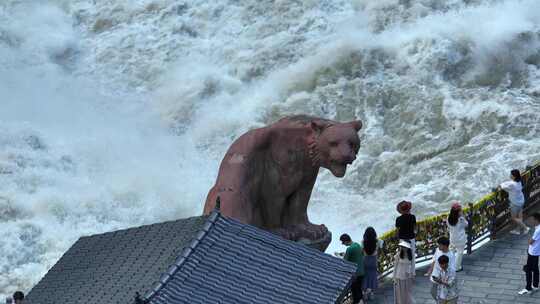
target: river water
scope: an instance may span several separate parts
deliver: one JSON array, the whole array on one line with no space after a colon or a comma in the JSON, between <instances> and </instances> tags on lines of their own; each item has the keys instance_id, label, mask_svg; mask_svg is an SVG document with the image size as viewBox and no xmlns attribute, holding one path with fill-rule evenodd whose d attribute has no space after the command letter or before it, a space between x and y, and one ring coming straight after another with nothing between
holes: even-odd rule
<instances>
[{"instance_id":1,"label":"river water","mask_svg":"<svg viewBox=\"0 0 540 304\"><path fill-rule=\"evenodd\" d=\"M414 212L421 217L446 210L453 200L474 201L507 176L510 168L522 168L540 159L540 0L453 0L355 0L217 0L213 1L133 0L65 0L47 1L3 0L0 7L0 297L19 289L28 291L80 236L200 214L206 194L215 179L219 163L229 144L243 132L272 122L285 115L303 113L343 121L359 118L364 122L360 155L342 180L322 170L308 211L312 222L325 223L335 236L328 252L341 249L336 237L345 231L360 240L363 229L371 225L381 232L392 227L396 203L404 198L414 202Z\"/></svg>"}]
</instances>

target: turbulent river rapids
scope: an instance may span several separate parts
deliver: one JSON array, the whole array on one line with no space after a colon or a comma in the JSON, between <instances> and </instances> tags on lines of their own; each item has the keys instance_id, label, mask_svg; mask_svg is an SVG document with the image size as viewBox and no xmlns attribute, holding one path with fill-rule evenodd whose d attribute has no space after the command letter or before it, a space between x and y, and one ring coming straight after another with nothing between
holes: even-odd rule
<instances>
[{"instance_id":1,"label":"turbulent river rapids","mask_svg":"<svg viewBox=\"0 0 540 304\"><path fill-rule=\"evenodd\" d=\"M47 1L5 0L0 1L0 297L19 289L27 292L80 236L200 214L208 189L213 185L220 161L229 144L244 131L271 123L282 116L301 113L343 121L359 118L364 122L360 155L342 180L323 170L315 187L308 213L313 223L325 223L335 236L328 253L341 249L336 236L346 231L359 240L366 226L372 226L380 233L392 227L397 201L410 199L419 218L445 210L453 200L473 201L507 177L510 168L522 168L540 159L540 0L213 0L51 0Z\"/></svg>"}]
</instances>

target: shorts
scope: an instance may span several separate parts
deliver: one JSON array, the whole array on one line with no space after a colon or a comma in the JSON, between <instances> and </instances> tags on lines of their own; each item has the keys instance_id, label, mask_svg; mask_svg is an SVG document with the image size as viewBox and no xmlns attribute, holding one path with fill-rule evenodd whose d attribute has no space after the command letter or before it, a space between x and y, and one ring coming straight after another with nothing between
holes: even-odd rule
<instances>
[{"instance_id":1,"label":"shorts","mask_svg":"<svg viewBox=\"0 0 540 304\"><path fill-rule=\"evenodd\" d=\"M516 216L517 215L523 210L523 206L521 206L515 205L511 203L510 205L510 209L513 216Z\"/></svg>"}]
</instances>

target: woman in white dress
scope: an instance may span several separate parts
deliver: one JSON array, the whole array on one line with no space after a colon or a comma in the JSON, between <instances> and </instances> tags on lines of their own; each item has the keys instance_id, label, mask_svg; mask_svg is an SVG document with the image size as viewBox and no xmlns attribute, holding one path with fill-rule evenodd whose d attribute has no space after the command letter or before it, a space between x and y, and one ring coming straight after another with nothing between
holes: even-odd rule
<instances>
[{"instance_id":1,"label":"woman in white dress","mask_svg":"<svg viewBox=\"0 0 540 304\"><path fill-rule=\"evenodd\" d=\"M456 258L455 265L456 271L458 272L462 270L462 260L467 241L467 235L466 231L468 224L468 222L463 215L462 208L460 204L456 202L452 206L449 214L447 220L447 226L450 238L450 248L454 253Z\"/></svg>"},{"instance_id":2,"label":"woman in white dress","mask_svg":"<svg viewBox=\"0 0 540 304\"><path fill-rule=\"evenodd\" d=\"M412 270L413 257L412 256L411 244L403 240L400 240L397 252L395 256L393 276L394 284L394 304L414 304L413 296L412 298L415 273Z\"/></svg>"}]
</instances>

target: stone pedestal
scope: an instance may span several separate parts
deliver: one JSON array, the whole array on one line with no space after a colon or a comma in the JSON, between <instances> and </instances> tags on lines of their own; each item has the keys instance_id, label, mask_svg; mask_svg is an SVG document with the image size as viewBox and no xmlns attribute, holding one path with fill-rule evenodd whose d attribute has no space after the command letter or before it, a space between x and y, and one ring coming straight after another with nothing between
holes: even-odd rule
<instances>
[{"instance_id":1,"label":"stone pedestal","mask_svg":"<svg viewBox=\"0 0 540 304\"><path fill-rule=\"evenodd\" d=\"M332 235L330 231L327 231L325 235L322 237L318 239L311 240L311 239L304 238L300 238L297 242L298 242L310 247L321 251L324 252L331 242L332 238Z\"/></svg>"}]
</instances>

